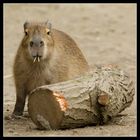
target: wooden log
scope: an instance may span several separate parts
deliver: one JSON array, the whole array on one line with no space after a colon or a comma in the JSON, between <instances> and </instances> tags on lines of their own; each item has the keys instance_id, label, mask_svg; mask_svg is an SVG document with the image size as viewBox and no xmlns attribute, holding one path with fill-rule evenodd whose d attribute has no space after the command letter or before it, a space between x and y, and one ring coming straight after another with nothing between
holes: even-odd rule
<instances>
[{"instance_id":1,"label":"wooden log","mask_svg":"<svg viewBox=\"0 0 140 140\"><path fill-rule=\"evenodd\" d=\"M60 129L73 128L80 127L88 125L96 125L102 123L106 123L110 119L115 116L126 108L130 106L133 100L134 92L134 87L133 83L130 78L125 72L120 69L116 67L106 66L101 66L103 67L98 67L84 76L75 78L75 79L55 84L42 86L35 89L30 93L28 100L28 112L31 117L32 121L36 124L39 129Z\"/></svg>"}]
</instances>

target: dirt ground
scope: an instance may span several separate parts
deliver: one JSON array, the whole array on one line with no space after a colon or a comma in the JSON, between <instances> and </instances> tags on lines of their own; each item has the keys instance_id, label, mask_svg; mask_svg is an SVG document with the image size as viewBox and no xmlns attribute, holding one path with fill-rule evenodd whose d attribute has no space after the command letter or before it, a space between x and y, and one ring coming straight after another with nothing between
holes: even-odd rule
<instances>
[{"instance_id":1,"label":"dirt ground","mask_svg":"<svg viewBox=\"0 0 140 140\"><path fill-rule=\"evenodd\" d=\"M22 119L14 120L5 119L5 117L10 116L13 110L15 102L15 88L12 75L12 70L14 58L16 52L20 42L23 36L23 25L25 21L46 21L49 19L53 27L63 31L70 35L77 43L81 49L85 56L91 67L97 64L117 64L121 68L129 73L135 84L136 82L136 25L136 4L4 4L4 100L4 122L3 126L4 136L136 136L137 132L136 127L136 94L133 102L131 106L121 113L122 115L116 117L111 121L107 124L102 126L89 126L82 128L73 129L69 130L45 131L39 131L33 123L27 116L27 107L26 105L24 116L26 116Z\"/></svg>"}]
</instances>

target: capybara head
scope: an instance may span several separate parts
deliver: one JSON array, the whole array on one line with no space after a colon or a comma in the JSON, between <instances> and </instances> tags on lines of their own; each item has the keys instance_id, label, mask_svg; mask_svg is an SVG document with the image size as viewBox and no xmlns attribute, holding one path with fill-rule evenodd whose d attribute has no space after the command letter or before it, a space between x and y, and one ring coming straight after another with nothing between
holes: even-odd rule
<instances>
[{"instance_id":1,"label":"capybara head","mask_svg":"<svg viewBox=\"0 0 140 140\"><path fill-rule=\"evenodd\" d=\"M25 33L23 41L23 47L26 49L24 49L26 53L25 53L29 59L30 59L34 62L40 62L42 60L47 59L45 58L49 57L50 51L52 50L53 44L53 40L51 30L51 25L48 21L44 23L35 23L25 22L24 25L24 33Z\"/></svg>"}]
</instances>

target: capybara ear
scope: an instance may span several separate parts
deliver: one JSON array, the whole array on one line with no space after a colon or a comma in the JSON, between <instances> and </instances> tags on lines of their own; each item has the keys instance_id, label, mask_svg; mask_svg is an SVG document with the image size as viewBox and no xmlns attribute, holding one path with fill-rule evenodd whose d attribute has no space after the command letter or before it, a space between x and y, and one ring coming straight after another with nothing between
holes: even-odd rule
<instances>
[{"instance_id":1,"label":"capybara ear","mask_svg":"<svg viewBox=\"0 0 140 140\"><path fill-rule=\"evenodd\" d=\"M26 36L28 34L28 30L30 23L26 21L23 26L24 26L24 31Z\"/></svg>"},{"instance_id":2,"label":"capybara ear","mask_svg":"<svg viewBox=\"0 0 140 140\"><path fill-rule=\"evenodd\" d=\"M50 31L52 27L52 25L47 19L47 22L45 22L45 25Z\"/></svg>"},{"instance_id":3,"label":"capybara ear","mask_svg":"<svg viewBox=\"0 0 140 140\"><path fill-rule=\"evenodd\" d=\"M24 29L27 29L29 26L30 24L27 20L24 24Z\"/></svg>"}]
</instances>

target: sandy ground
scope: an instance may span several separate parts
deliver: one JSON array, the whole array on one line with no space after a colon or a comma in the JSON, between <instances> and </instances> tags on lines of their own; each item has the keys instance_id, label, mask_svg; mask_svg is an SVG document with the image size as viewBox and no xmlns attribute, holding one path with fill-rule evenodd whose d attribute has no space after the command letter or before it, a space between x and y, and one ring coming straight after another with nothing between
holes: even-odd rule
<instances>
[{"instance_id":1,"label":"sandy ground","mask_svg":"<svg viewBox=\"0 0 140 140\"><path fill-rule=\"evenodd\" d=\"M115 64L119 65L122 69L128 72L132 78L135 84L136 82L136 73L135 75L136 67L136 4L68 4L33 4L4 4L4 101L4 117L11 115L14 107L15 101L15 88L12 75L12 70L13 62L15 54L23 35L23 24L26 20L41 21L46 21L48 18L51 22L53 27L63 31L69 34L77 43L81 49L88 61L91 67L97 64ZM136 94L134 100L131 106L121 113L122 115L115 118L107 124L103 126L93 126L68 130L46 131L39 131L30 119L31 118L26 117L27 111L27 106L25 109L25 115L24 119L14 120L10 120L4 119L4 136L136 136L137 132L136 127Z\"/></svg>"}]
</instances>

